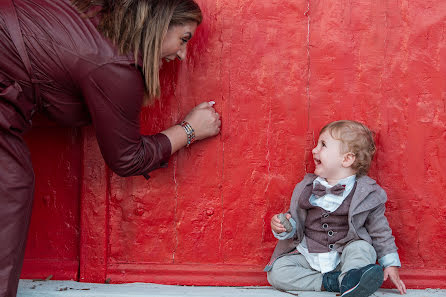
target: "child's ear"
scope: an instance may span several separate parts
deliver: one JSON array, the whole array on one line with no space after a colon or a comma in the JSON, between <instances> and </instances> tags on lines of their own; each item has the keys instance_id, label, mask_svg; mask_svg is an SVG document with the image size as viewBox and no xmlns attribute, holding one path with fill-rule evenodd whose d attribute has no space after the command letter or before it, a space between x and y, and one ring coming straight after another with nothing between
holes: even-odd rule
<instances>
[{"instance_id":1,"label":"child's ear","mask_svg":"<svg viewBox=\"0 0 446 297\"><path fill-rule=\"evenodd\" d=\"M349 152L347 153L345 153L343 159L342 163L343 167L347 168L352 166L356 159L356 157L353 153Z\"/></svg>"}]
</instances>

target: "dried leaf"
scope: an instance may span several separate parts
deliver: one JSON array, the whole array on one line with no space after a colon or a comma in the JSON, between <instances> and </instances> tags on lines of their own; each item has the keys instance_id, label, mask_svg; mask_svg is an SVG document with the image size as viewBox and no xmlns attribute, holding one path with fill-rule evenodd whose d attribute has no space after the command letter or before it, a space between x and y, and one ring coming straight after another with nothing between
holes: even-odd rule
<instances>
[{"instance_id":1,"label":"dried leaf","mask_svg":"<svg viewBox=\"0 0 446 297\"><path fill-rule=\"evenodd\" d=\"M43 281L49 281L53 276L54 275L50 275Z\"/></svg>"}]
</instances>

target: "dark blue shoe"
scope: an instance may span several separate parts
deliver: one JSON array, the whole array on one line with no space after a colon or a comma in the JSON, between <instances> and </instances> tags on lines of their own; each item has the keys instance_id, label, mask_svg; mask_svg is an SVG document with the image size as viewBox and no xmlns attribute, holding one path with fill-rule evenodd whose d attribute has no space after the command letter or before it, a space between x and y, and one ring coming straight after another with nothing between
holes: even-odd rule
<instances>
[{"instance_id":1,"label":"dark blue shoe","mask_svg":"<svg viewBox=\"0 0 446 297\"><path fill-rule=\"evenodd\" d=\"M333 271L323 274L323 278L322 283L325 290L329 292L340 292L340 290L338 278L341 273L340 271Z\"/></svg>"},{"instance_id":2,"label":"dark blue shoe","mask_svg":"<svg viewBox=\"0 0 446 297\"><path fill-rule=\"evenodd\" d=\"M341 283L340 291L343 297L365 297L369 296L375 292L379 289L383 282L383 269L379 265L371 264L359 269L353 269L347 272Z\"/></svg>"}]
</instances>

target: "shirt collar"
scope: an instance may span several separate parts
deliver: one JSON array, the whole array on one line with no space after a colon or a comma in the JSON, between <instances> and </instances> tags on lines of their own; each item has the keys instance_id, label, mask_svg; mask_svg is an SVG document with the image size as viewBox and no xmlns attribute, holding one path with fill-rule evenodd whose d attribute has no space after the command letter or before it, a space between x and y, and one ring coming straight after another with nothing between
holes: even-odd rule
<instances>
[{"instance_id":1,"label":"shirt collar","mask_svg":"<svg viewBox=\"0 0 446 297\"><path fill-rule=\"evenodd\" d=\"M356 175L352 175L338 181L337 185L338 184L346 186L346 187L354 184L356 180ZM316 182L318 182L322 185L326 187L326 188L330 188L334 186L335 185L329 185L327 181L323 178L319 176L313 181L313 188Z\"/></svg>"}]
</instances>

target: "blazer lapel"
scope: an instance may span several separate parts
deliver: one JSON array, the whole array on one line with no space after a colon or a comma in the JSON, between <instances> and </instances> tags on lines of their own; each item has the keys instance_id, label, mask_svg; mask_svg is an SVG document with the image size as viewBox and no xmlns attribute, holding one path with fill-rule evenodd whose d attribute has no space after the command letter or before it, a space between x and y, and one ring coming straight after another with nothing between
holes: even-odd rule
<instances>
[{"instance_id":1,"label":"blazer lapel","mask_svg":"<svg viewBox=\"0 0 446 297\"><path fill-rule=\"evenodd\" d=\"M364 199L371 193L375 191L375 186L376 182L372 179L367 176L363 176L357 179L357 183L356 190L353 196L350 208L349 213L350 218L357 214L374 208L379 205L379 201L374 200L369 202Z\"/></svg>"}]
</instances>

